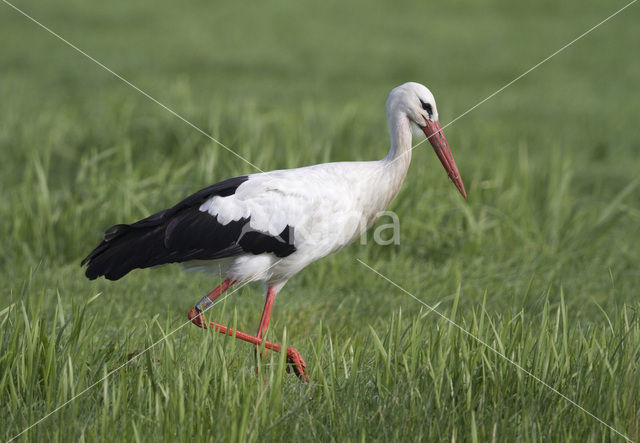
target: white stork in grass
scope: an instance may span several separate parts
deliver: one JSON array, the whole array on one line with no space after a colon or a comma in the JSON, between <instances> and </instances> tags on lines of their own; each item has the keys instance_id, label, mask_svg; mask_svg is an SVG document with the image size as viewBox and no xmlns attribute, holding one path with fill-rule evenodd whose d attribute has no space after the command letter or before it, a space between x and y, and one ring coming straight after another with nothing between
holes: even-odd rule
<instances>
[{"instance_id":1,"label":"white stork in grass","mask_svg":"<svg viewBox=\"0 0 640 443\"><path fill-rule=\"evenodd\" d=\"M397 194L407 173L411 157L412 137L428 139L452 181L466 199L466 192L453 157L438 120L437 107L432 93L422 84L406 83L392 90L385 105L392 145L387 156L379 161L326 163L296 169L280 170L232 178L202 189L173 206L132 224L115 225L107 230L103 242L82 261L87 264L86 275L90 280L102 276L110 280L119 279L134 269L179 262L223 276L224 280L215 290L200 300L189 313L189 317L197 326L207 328L201 314L212 305L214 300L232 285L252 281L263 281L266 286L265 304L256 336L229 329L221 324L211 323L210 327L218 331L279 352L282 346L264 340L276 295L293 276L311 263L350 244L372 225ZM286 351L289 364L301 379L306 380L306 365L297 350L289 347Z\"/></svg>"}]
</instances>

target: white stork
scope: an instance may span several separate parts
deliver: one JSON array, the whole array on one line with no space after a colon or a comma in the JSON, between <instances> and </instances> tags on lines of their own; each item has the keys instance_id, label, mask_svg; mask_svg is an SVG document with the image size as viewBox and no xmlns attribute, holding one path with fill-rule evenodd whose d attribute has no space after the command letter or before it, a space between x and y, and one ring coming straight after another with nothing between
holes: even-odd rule
<instances>
[{"instance_id":1,"label":"white stork","mask_svg":"<svg viewBox=\"0 0 640 443\"><path fill-rule=\"evenodd\" d=\"M397 194L407 173L411 158L412 138L428 138L453 183L466 199L466 192L453 157L438 120L437 107L432 93L422 84L406 83L391 91L386 106L391 145L388 155L379 161L326 163L294 169L273 171L232 178L202 189L174 206L129 225L119 224L108 229L101 244L83 260L82 265L87 264L86 275L90 280L102 276L110 280L118 280L132 270L176 262L203 269L224 277L223 283L192 308L188 316L196 325L206 328L201 315L231 284L262 280L266 286L265 304L256 336L229 329L222 325L210 323L215 330L280 352L280 345L262 339L268 327L271 311L277 294L290 278L311 263L350 244L372 225ZM287 357L300 379L306 380L305 362L295 348L287 348Z\"/></svg>"}]
</instances>

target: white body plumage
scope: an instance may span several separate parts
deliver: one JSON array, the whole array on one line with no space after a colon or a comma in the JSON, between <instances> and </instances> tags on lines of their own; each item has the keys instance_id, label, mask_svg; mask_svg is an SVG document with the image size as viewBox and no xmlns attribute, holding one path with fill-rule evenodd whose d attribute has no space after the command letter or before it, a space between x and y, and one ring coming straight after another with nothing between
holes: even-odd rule
<instances>
[{"instance_id":1,"label":"white body plumage","mask_svg":"<svg viewBox=\"0 0 640 443\"><path fill-rule=\"evenodd\" d=\"M218 222L224 224L244 218L250 218L249 225L251 229L277 237L288 225L294 228L293 243L297 251L281 259L270 253L242 255L208 262L194 262L187 265L211 270L239 282L260 280L266 282L268 286L281 286L291 277L312 262L349 245L371 226L396 195L406 174L405 162L396 162L391 166L386 159L381 161L328 163L295 169L274 171L249 176L247 181L240 185L234 194L226 197L214 196L201 205L199 209L216 217ZM396 180L388 180L389 168L399 168Z\"/></svg>"}]
</instances>

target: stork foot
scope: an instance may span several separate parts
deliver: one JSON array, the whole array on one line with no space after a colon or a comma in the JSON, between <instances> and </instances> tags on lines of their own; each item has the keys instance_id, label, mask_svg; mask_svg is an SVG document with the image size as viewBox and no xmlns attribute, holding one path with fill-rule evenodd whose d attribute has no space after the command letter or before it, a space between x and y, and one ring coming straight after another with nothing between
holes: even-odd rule
<instances>
[{"instance_id":1,"label":"stork foot","mask_svg":"<svg viewBox=\"0 0 640 443\"><path fill-rule=\"evenodd\" d=\"M287 347L286 354L287 352L287 365L288 363L287 370L288 374L292 370L297 377L304 383L308 382L308 375L306 369L306 364L301 355L295 348Z\"/></svg>"},{"instance_id":2,"label":"stork foot","mask_svg":"<svg viewBox=\"0 0 640 443\"><path fill-rule=\"evenodd\" d=\"M204 329L208 329L206 325L203 321L203 317L197 308L194 307L189 311L188 316L189 320L194 324L199 327Z\"/></svg>"}]
</instances>

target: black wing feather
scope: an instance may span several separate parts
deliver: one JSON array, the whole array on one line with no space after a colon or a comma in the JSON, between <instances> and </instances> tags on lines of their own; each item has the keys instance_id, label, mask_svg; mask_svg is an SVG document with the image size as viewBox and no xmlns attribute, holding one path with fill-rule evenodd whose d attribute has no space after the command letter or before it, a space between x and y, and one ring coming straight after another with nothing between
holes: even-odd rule
<instances>
[{"instance_id":1,"label":"black wing feather","mask_svg":"<svg viewBox=\"0 0 640 443\"><path fill-rule=\"evenodd\" d=\"M88 264L85 275L92 280L102 275L111 280L117 280L135 268L146 268L168 263L196 260L210 260L234 256L244 253L258 254L268 252L284 258L297 250L293 244L293 228L287 226L280 235L275 237L249 229L249 218L245 218L222 225L210 214L199 210L200 205L213 196L231 196L241 184L248 180L247 175L230 179L205 188L188 197L172 207L129 225L121 224L113 226L107 230L103 241L82 261L82 265Z\"/></svg>"}]
</instances>

